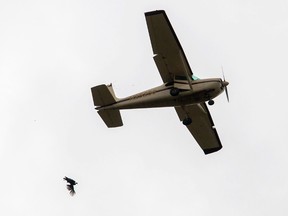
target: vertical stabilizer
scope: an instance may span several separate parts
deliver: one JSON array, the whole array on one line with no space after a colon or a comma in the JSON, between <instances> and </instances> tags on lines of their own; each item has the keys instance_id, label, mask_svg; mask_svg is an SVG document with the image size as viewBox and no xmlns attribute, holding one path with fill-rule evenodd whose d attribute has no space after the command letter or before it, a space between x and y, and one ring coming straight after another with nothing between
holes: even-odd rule
<instances>
[{"instance_id":1,"label":"vertical stabilizer","mask_svg":"<svg viewBox=\"0 0 288 216\"><path fill-rule=\"evenodd\" d=\"M110 105L117 102L117 99L114 92L112 85L108 85L102 84L103 85L99 85L92 88L91 89L92 94L95 107L96 106L105 106Z\"/></svg>"}]
</instances>

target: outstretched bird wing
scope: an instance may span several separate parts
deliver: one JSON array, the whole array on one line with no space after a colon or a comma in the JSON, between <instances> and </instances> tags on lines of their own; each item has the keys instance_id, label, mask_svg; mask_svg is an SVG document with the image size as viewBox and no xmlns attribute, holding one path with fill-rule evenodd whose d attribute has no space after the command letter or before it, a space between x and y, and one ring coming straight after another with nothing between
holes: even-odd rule
<instances>
[{"instance_id":1,"label":"outstretched bird wing","mask_svg":"<svg viewBox=\"0 0 288 216\"><path fill-rule=\"evenodd\" d=\"M67 181L68 183L72 185L76 185L78 183L76 181L72 179L65 176L63 179Z\"/></svg>"}]
</instances>

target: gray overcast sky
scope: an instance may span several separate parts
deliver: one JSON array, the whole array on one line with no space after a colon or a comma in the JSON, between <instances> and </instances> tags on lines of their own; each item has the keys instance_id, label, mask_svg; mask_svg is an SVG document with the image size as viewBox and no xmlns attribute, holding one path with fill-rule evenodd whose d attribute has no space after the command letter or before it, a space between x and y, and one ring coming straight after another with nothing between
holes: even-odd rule
<instances>
[{"instance_id":1,"label":"gray overcast sky","mask_svg":"<svg viewBox=\"0 0 288 216\"><path fill-rule=\"evenodd\" d=\"M138 1L62 0L32 1L0 0L0 96L1 100L0 125L0 167L1 173L0 214L8 216L55 215L144 216L166 215L231 216L255 215L268 216L274 215L283 216L288 214L287 128L288 104L286 100L288 64L288 5L287 0L263 1L258 0L242 1L231 0L183 1L152 0ZM123 97L161 84L160 76L152 58L153 54L143 12L158 9L165 10L183 47L195 75L201 78L222 77L221 68L223 64L226 78L229 82L230 101L228 105L224 94L219 96L210 110L224 147L217 153L205 156L186 128L179 122L176 112L171 108L122 111L124 127L108 130L94 109L90 89L96 85L112 82L117 96ZM62 179L65 174L79 182L76 188L76 196L70 197Z\"/></svg>"}]
</instances>

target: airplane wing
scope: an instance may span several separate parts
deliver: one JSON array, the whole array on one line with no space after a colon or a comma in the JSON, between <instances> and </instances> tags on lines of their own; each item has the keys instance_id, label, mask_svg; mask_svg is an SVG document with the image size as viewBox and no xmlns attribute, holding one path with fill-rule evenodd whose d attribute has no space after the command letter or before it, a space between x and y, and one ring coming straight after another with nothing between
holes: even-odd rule
<instances>
[{"instance_id":1,"label":"airplane wing","mask_svg":"<svg viewBox=\"0 0 288 216\"><path fill-rule=\"evenodd\" d=\"M217 151L221 149L222 147L221 142L219 138L210 113L205 103L201 103L201 104L192 105L181 107L175 107L177 113L181 121L182 121L189 116L192 120L191 124L187 126L188 129L200 146L206 155Z\"/></svg>"},{"instance_id":2,"label":"airplane wing","mask_svg":"<svg viewBox=\"0 0 288 216\"><path fill-rule=\"evenodd\" d=\"M145 15L149 33L152 46L154 54L155 54L154 59L161 76L164 83L173 81L175 76L182 77L191 77L193 73L186 58L185 54L177 37L167 16L164 10L160 10L158 11L146 12Z\"/></svg>"}]
</instances>

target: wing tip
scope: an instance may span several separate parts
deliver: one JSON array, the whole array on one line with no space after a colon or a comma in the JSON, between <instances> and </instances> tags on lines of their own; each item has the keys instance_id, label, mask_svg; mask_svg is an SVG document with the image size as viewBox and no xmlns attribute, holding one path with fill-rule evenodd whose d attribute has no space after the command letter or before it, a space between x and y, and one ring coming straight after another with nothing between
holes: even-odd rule
<instances>
[{"instance_id":1,"label":"wing tip","mask_svg":"<svg viewBox=\"0 0 288 216\"><path fill-rule=\"evenodd\" d=\"M221 146L213 148L205 149L202 150L204 151L205 155L213 153L219 151L221 148L222 150L222 144Z\"/></svg>"},{"instance_id":2,"label":"wing tip","mask_svg":"<svg viewBox=\"0 0 288 216\"><path fill-rule=\"evenodd\" d=\"M166 10L157 10L153 11L145 12L145 16L151 16L161 14L166 14L165 11Z\"/></svg>"}]
</instances>

